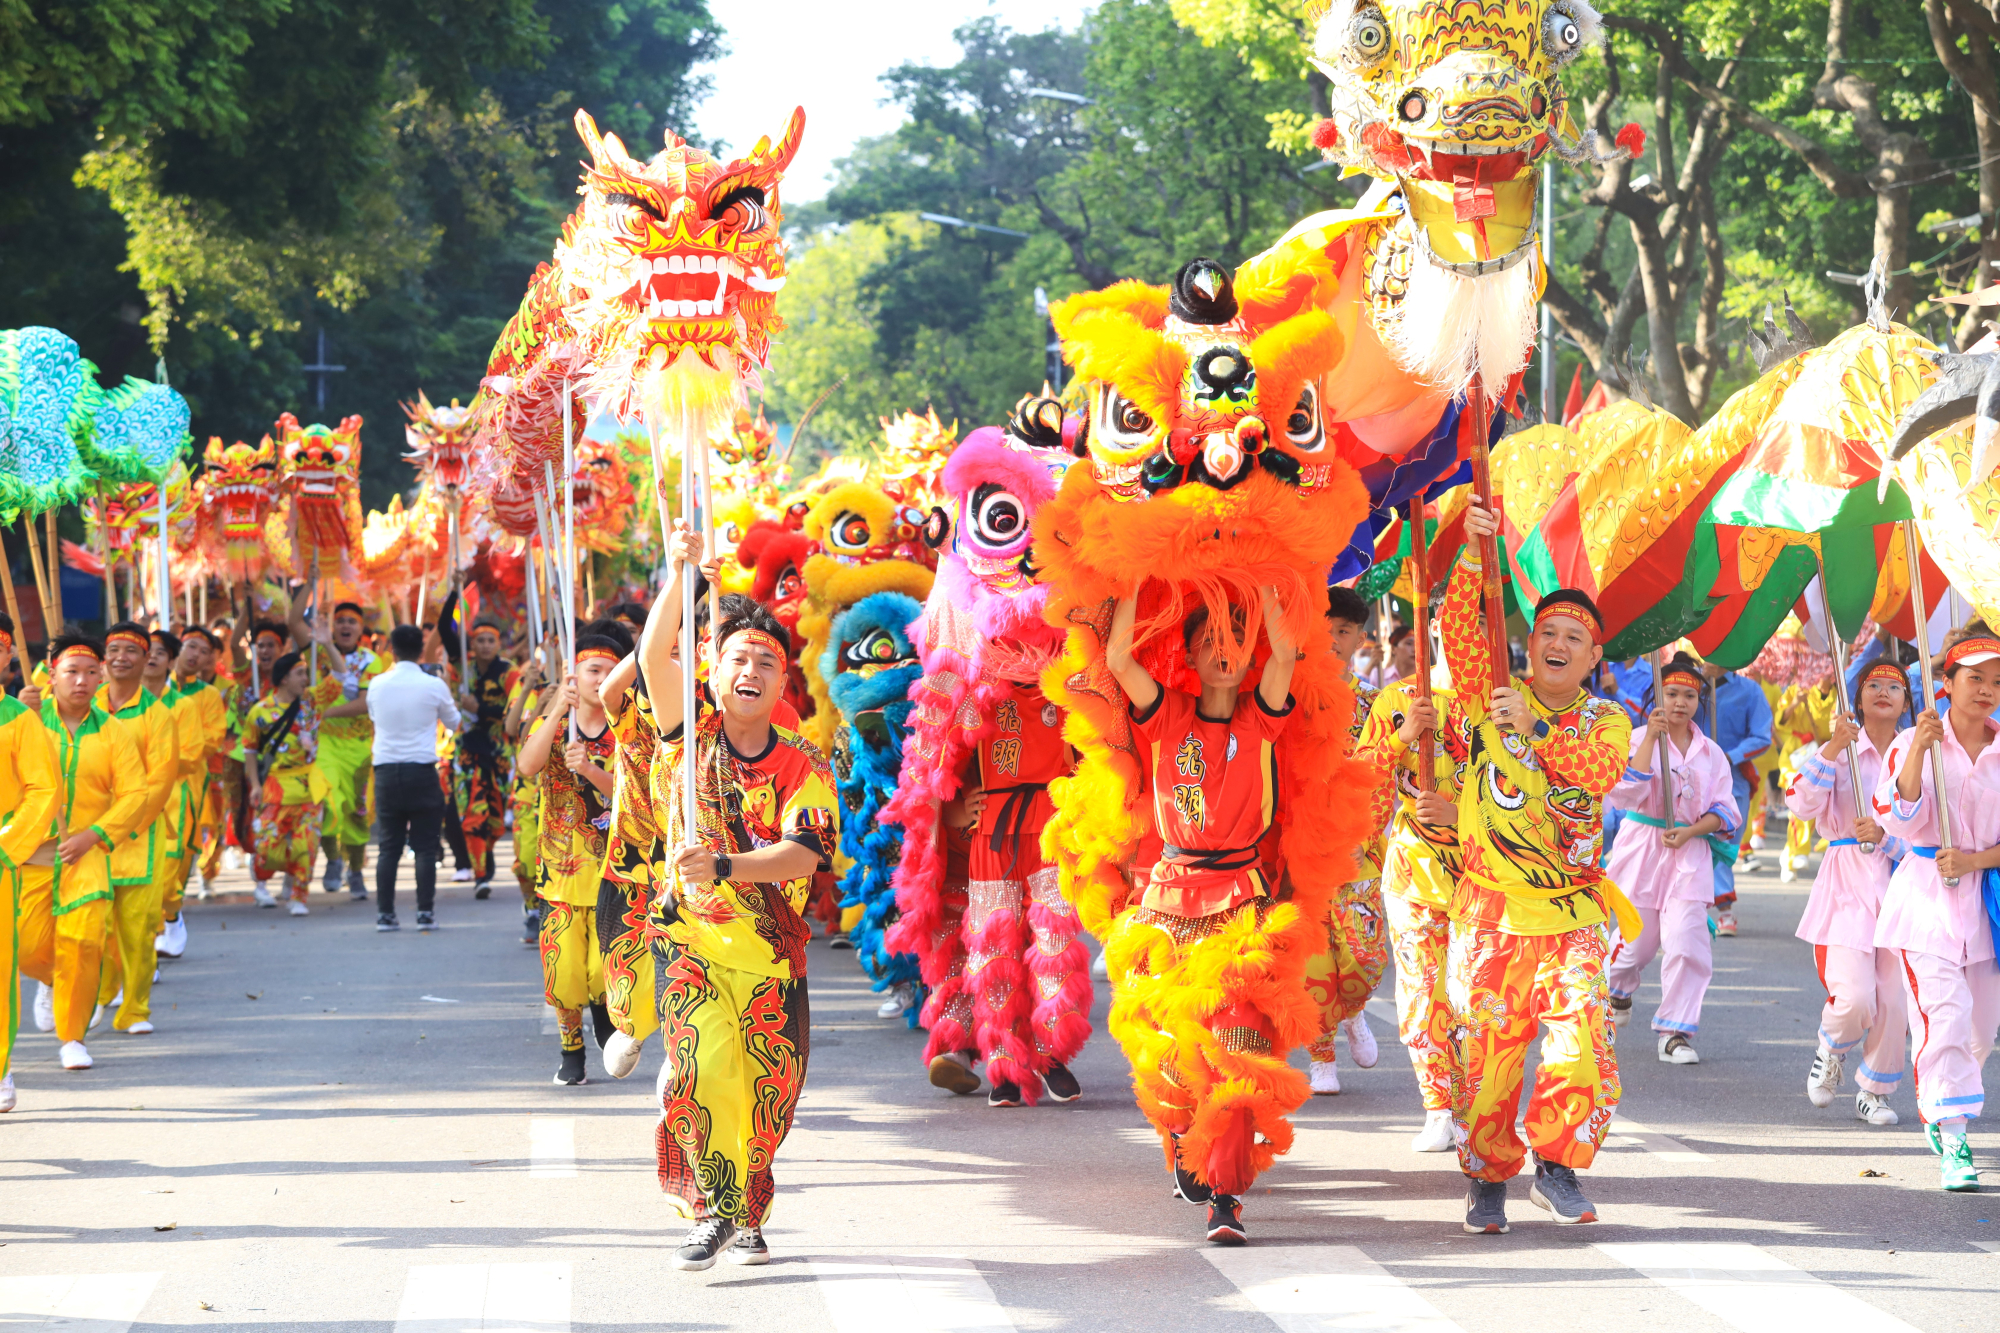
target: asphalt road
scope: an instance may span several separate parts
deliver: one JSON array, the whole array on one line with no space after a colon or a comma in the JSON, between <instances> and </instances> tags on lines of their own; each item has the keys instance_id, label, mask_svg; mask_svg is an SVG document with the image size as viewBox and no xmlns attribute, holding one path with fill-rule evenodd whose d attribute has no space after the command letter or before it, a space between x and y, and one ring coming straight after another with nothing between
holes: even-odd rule
<instances>
[{"instance_id":1,"label":"asphalt road","mask_svg":"<svg viewBox=\"0 0 2000 1333\"><path fill-rule=\"evenodd\" d=\"M683 1230L661 1200L652 1167L654 1045L635 1077L569 1088L552 1085L557 1053L511 891L477 903L466 885L443 890L438 934L376 934L372 907L315 891L309 919L256 909L241 895L192 906L188 957L163 969L152 1036L94 1035L95 1070L63 1073L51 1035L24 1031L15 1057L21 1109L0 1119L0 1327L375 1331L784 1329L789 1333L970 1329L1424 1330L1744 1330L1755 1333L1991 1328L2000 1311L2000 1154L1975 1125L1986 1194L1942 1194L1906 1086L1893 1100L1906 1125L1882 1130L1852 1121L1849 1096L1818 1112L1802 1096L1820 999L1807 948L1791 937L1806 886L1746 875L1740 938L1720 941L1697 1067L1661 1066L1641 1025L1658 992L1650 980L1622 1044L1626 1119L1586 1181L1605 1221L1558 1230L1515 1188L1510 1236L1467 1237L1458 1226L1463 1184L1452 1159L1407 1150L1420 1116L1384 984L1372 1008L1383 1057L1374 1070L1343 1063L1344 1092L1301 1110L1297 1145L1245 1202L1252 1245L1220 1253L1199 1242L1199 1211L1171 1199L1159 1152L1131 1101L1118 1049L1099 1032L1076 1066L1086 1096L1070 1108L997 1110L929 1088L918 1062L922 1035L882 1020L849 955L812 946L812 1065L796 1128L780 1157L771 1267L679 1274L665 1260Z\"/></svg>"}]
</instances>

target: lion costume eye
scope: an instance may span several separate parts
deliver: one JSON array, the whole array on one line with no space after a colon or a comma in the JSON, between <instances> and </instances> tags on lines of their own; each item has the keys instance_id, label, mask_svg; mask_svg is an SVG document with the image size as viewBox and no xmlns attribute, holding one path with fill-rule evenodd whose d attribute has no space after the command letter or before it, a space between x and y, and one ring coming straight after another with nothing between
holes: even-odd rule
<instances>
[{"instance_id":1,"label":"lion costume eye","mask_svg":"<svg viewBox=\"0 0 2000 1333\"><path fill-rule=\"evenodd\" d=\"M1545 21L1544 46L1549 57L1558 65L1567 63L1580 53L1584 40L1583 27L1577 15L1564 5L1552 9Z\"/></svg>"},{"instance_id":2,"label":"lion costume eye","mask_svg":"<svg viewBox=\"0 0 2000 1333\"><path fill-rule=\"evenodd\" d=\"M871 530L867 517L853 511L841 511L828 527L827 540L836 550L843 552L858 552L866 550L871 540Z\"/></svg>"},{"instance_id":3,"label":"lion costume eye","mask_svg":"<svg viewBox=\"0 0 2000 1333\"><path fill-rule=\"evenodd\" d=\"M1027 510L1019 498L996 483L989 482L978 485L971 498L968 515L973 535L983 545L996 548L1007 548L1019 541L1027 527Z\"/></svg>"},{"instance_id":4,"label":"lion costume eye","mask_svg":"<svg viewBox=\"0 0 2000 1333\"><path fill-rule=\"evenodd\" d=\"M1122 435L1148 435L1154 428L1153 419L1135 404L1121 396L1114 405L1112 419L1113 428Z\"/></svg>"},{"instance_id":5,"label":"lion costume eye","mask_svg":"<svg viewBox=\"0 0 2000 1333\"><path fill-rule=\"evenodd\" d=\"M1380 11L1372 6L1358 11L1350 22L1348 49L1354 62L1365 65L1376 63L1389 52L1389 28Z\"/></svg>"},{"instance_id":6,"label":"lion costume eye","mask_svg":"<svg viewBox=\"0 0 2000 1333\"><path fill-rule=\"evenodd\" d=\"M862 638L846 646L842 654L847 667L852 668L893 664L901 658L902 652L893 635L886 629L878 627L868 631Z\"/></svg>"},{"instance_id":7,"label":"lion costume eye","mask_svg":"<svg viewBox=\"0 0 2000 1333\"><path fill-rule=\"evenodd\" d=\"M771 225L764 192L759 187L746 185L731 190L720 198L713 207L712 217L741 234L756 232Z\"/></svg>"},{"instance_id":8,"label":"lion costume eye","mask_svg":"<svg viewBox=\"0 0 2000 1333\"><path fill-rule=\"evenodd\" d=\"M1304 387L1296 404L1286 418L1284 425L1284 436L1287 447L1294 453L1305 454L1317 453L1325 444L1324 420L1319 408L1317 385L1309 382Z\"/></svg>"}]
</instances>

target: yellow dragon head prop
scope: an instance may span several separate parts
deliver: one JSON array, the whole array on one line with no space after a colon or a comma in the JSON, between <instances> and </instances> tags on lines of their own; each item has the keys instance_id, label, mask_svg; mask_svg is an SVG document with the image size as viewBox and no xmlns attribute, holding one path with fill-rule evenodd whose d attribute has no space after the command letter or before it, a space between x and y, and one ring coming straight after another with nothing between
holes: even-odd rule
<instances>
[{"instance_id":1,"label":"yellow dragon head prop","mask_svg":"<svg viewBox=\"0 0 2000 1333\"><path fill-rule=\"evenodd\" d=\"M336 429L318 423L302 426L292 414L284 413L276 423L279 472L282 492L289 501L288 535L301 562L296 572L304 577L338 573L346 556L361 549L363 522L358 476L363 418L357 415L345 418Z\"/></svg>"},{"instance_id":2,"label":"yellow dragon head prop","mask_svg":"<svg viewBox=\"0 0 2000 1333\"><path fill-rule=\"evenodd\" d=\"M1301 902L1352 878L1352 853L1365 836L1366 810L1337 796L1353 703L1324 621L1326 573L1368 506L1354 469L1334 457L1321 407L1321 378L1342 352L1335 321L1311 301L1320 273L1310 258L1302 268L1255 260L1233 276L1209 259L1185 265L1170 288L1127 282L1061 303L1053 314L1066 359L1076 368L1089 409L1081 452L1057 496L1035 514L1032 559L1050 590L1045 615L1068 635L1065 655L1044 675L1044 692L1070 711L1066 734L1082 755L1076 776L1051 786L1058 811L1043 840L1087 929L1100 936L1126 896L1121 872L1148 827L1149 775L1131 730L1125 697L1105 664L1104 647L1116 601L1139 588L1138 654L1158 681L1188 688L1178 627L1194 604L1207 605L1219 627L1238 606L1252 643L1260 627L1259 588L1277 587L1289 630L1304 652L1292 684L1299 707L1280 747L1282 860L1291 870Z\"/></svg>"},{"instance_id":3,"label":"yellow dragon head prop","mask_svg":"<svg viewBox=\"0 0 2000 1333\"><path fill-rule=\"evenodd\" d=\"M420 389L416 403L402 403L402 408L409 420L404 430L410 451L404 456L417 470L424 483L434 482L454 494L466 484L470 468L473 431L473 413L454 397L448 407L434 406Z\"/></svg>"},{"instance_id":4,"label":"yellow dragon head prop","mask_svg":"<svg viewBox=\"0 0 2000 1333\"><path fill-rule=\"evenodd\" d=\"M206 467L195 481L195 497L200 510L199 540L210 568L223 571L231 582L259 579L274 557L266 539L266 526L277 504L277 449L268 435L255 447L240 441L227 445L218 437L210 437L203 456Z\"/></svg>"}]
</instances>

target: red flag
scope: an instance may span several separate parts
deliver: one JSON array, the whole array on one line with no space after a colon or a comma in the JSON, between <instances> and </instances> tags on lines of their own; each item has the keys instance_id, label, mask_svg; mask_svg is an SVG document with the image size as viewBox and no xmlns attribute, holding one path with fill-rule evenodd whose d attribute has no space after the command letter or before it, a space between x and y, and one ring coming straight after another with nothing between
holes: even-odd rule
<instances>
[{"instance_id":1,"label":"red flag","mask_svg":"<svg viewBox=\"0 0 2000 1333\"><path fill-rule=\"evenodd\" d=\"M1574 370L1572 383L1566 396L1562 412L1561 421L1566 427L1572 425L1581 413L1583 400L1581 381L1581 363Z\"/></svg>"}]
</instances>

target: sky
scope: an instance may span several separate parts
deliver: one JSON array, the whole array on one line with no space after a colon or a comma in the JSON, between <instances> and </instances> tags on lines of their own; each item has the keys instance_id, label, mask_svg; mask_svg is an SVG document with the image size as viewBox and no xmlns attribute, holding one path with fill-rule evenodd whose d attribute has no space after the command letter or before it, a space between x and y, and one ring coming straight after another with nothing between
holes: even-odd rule
<instances>
[{"instance_id":1,"label":"sky","mask_svg":"<svg viewBox=\"0 0 2000 1333\"><path fill-rule=\"evenodd\" d=\"M882 105L881 74L903 63L950 64L958 57L952 30L989 12L1019 31L1039 31L1054 24L1073 29L1086 6L1077 0L872 0L757 0L710 0L709 9L723 27L730 54L706 69L714 88L697 115L698 130L705 140L724 139L732 152L746 150L761 135L778 135L792 106L805 107L806 127L802 148L783 184L784 199L803 203L824 197L834 163L860 139L890 131L901 121L898 109Z\"/></svg>"}]
</instances>

